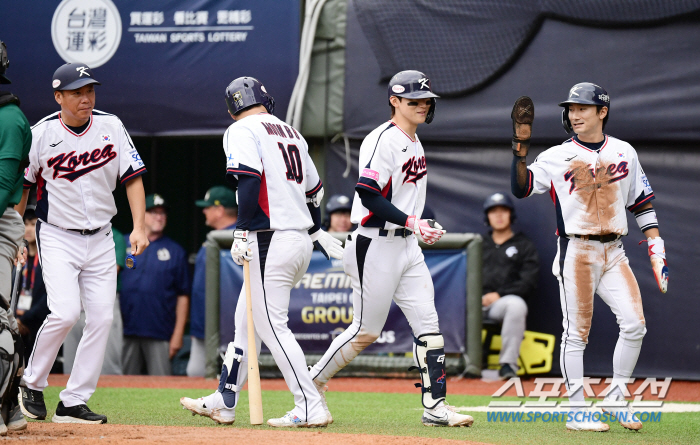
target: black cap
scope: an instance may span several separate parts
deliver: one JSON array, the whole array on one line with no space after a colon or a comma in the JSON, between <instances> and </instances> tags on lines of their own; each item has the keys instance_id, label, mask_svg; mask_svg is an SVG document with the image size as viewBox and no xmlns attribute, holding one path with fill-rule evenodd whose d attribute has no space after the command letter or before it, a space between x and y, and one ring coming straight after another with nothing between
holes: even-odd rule
<instances>
[{"instance_id":1,"label":"black cap","mask_svg":"<svg viewBox=\"0 0 700 445\"><path fill-rule=\"evenodd\" d=\"M11 83L10 79L5 76L5 72L9 65L9 61L7 55L7 48L4 42L0 41L0 84L9 84Z\"/></svg>"},{"instance_id":2,"label":"black cap","mask_svg":"<svg viewBox=\"0 0 700 445\"><path fill-rule=\"evenodd\" d=\"M340 211L351 211L352 207L352 202L350 198L344 195L338 194L330 197L326 205L326 211L329 215L335 212Z\"/></svg>"},{"instance_id":3,"label":"black cap","mask_svg":"<svg viewBox=\"0 0 700 445\"><path fill-rule=\"evenodd\" d=\"M55 72L53 76L52 86L54 91L69 90L75 90L89 84L101 84L94 77L91 69L86 64L76 63L67 63L58 68Z\"/></svg>"},{"instance_id":4,"label":"black cap","mask_svg":"<svg viewBox=\"0 0 700 445\"><path fill-rule=\"evenodd\" d=\"M492 207L502 206L514 211L514 206L512 201L507 193L497 192L487 198L483 205L483 210L487 213Z\"/></svg>"}]
</instances>

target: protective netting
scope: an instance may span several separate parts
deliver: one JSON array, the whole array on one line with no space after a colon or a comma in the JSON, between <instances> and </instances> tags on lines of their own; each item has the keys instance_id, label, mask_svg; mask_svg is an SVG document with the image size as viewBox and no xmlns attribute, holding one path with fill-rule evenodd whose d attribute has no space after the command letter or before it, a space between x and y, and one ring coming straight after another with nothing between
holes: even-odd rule
<instances>
[{"instance_id":1,"label":"protective netting","mask_svg":"<svg viewBox=\"0 0 700 445\"><path fill-rule=\"evenodd\" d=\"M434 90L441 95L458 95L477 89L502 72L534 35L545 18L551 17L582 25L616 28L651 24L700 11L700 0L581 0L577 1L531 0L418 0L410 1L382 0L352 0L359 21L380 65L382 79L386 80L399 71L410 68L424 71L431 77Z\"/></svg>"}]
</instances>

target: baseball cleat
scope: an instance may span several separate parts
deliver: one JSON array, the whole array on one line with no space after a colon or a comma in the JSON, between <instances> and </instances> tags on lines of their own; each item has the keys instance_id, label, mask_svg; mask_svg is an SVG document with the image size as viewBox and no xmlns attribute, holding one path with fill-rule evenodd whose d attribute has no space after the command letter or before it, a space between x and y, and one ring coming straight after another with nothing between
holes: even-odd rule
<instances>
[{"instance_id":1,"label":"baseball cleat","mask_svg":"<svg viewBox=\"0 0 700 445\"><path fill-rule=\"evenodd\" d=\"M616 408L602 408L603 412L609 415L610 419L619 422L621 426L630 430L637 431L642 430L643 424L635 414L631 406L627 405L626 407Z\"/></svg>"},{"instance_id":2,"label":"baseball cleat","mask_svg":"<svg viewBox=\"0 0 700 445\"><path fill-rule=\"evenodd\" d=\"M305 422L295 415L290 411L280 418L269 419L267 423L273 427L300 427L311 428L326 427L329 423L329 418L325 415L311 419Z\"/></svg>"},{"instance_id":3,"label":"baseball cleat","mask_svg":"<svg viewBox=\"0 0 700 445\"><path fill-rule=\"evenodd\" d=\"M93 412L84 404L68 407L66 408L62 401L59 402L54 415L52 418L52 422L57 423L67 423L90 424L103 424L107 423L107 417Z\"/></svg>"},{"instance_id":4,"label":"baseball cleat","mask_svg":"<svg viewBox=\"0 0 700 445\"><path fill-rule=\"evenodd\" d=\"M206 397L195 399L184 397L180 398L180 403L183 407L183 409L187 409L192 412L192 415L199 415L204 417L208 417L217 423L229 425L234 423L235 419L235 408L229 408L225 406L221 393L217 391Z\"/></svg>"},{"instance_id":5,"label":"baseball cleat","mask_svg":"<svg viewBox=\"0 0 700 445\"><path fill-rule=\"evenodd\" d=\"M18 401L21 411L26 417L37 420L43 420L46 418L47 412L44 400L43 392L39 390L33 390L22 386L19 388Z\"/></svg>"},{"instance_id":6,"label":"baseball cleat","mask_svg":"<svg viewBox=\"0 0 700 445\"><path fill-rule=\"evenodd\" d=\"M508 364L503 364L500 369L499 372L499 378L502 380L508 380L511 378L517 377L517 372Z\"/></svg>"},{"instance_id":7,"label":"baseball cleat","mask_svg":"<svg viewBox=\"0 0 700 445\"><path fill-rule=\"evenodd\" d=\"M333 424L333 418L328 408L327 401L326 403L325 393L329 388L325 385L320 383L313 379L313 382L321 397L321 402L324 410L328 419L328 424Z\"/></svg>"},{"instance_id":8,"label":"baseball cleat","mask_svg":"<svg viewBox=\"0 0 700 445\"><path fill-rule=\"evenodd\" d=\"M472 416L460 414L451 406L444 402L440 402L434 409L425 409L421 420L424 426L439 427L468 427L472 425L474 420Z\"/></svg>"},{"instance_id":9,"label":"baseball cleat","mask_svg":"<svg viewBox=\"0 0 700 445\"><path fill-rule=\"evenodd\" d=\"M9 420L6 426L8 431L19 431L27 429L27 422L18 404L12 408L8 416Z\"/></svg>"},{"instance_id":10,"label":"baseball cleat","mask_svg":"<svg viewBox=\"0 0 700 445\"><path fill-rule=\"evenodd\" d=\"M567 430L578 431L585 431L604 432L609 430L609 425L605 423L592 421L578 422L572 421L574 422L567 422L566 425Z\"/></svg>"}]
</instances>

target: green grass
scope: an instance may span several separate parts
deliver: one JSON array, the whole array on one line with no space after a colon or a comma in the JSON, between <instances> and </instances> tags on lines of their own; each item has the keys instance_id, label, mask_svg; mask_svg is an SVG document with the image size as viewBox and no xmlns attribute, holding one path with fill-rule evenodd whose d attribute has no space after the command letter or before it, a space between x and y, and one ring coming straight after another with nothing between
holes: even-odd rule
<instances>
[{"instance_id":1,"label":"green grass","mask_svg":"<svg viewBox=\"0 0 700 445\"><path fill-rule=\"evenodd\" d=\"M531 444L535 445L582 444L685 444L700 443L700 413L664 413L658 423L647 422L641 432L628 431L613 423L608 433L568 432L564 423L505 423L487 422L486 413L472 413L476 423L470 428L426 428L420 422L421 414L419 396L412 394L327 392L327 399L335 422L323 431L330 433L369 434L470 440L499 444ZM99 388L88 403L95 412L106 414L110 423L119 424L269 429L269 426L249 426L247 392L242 392L237 411L237 422L232 426L217 425L208 418L193 416L179 406L179 398L183 396L194 398L208 395L212 391L187 389L153 389ZM293 397L288 391L263 391L264 418L280 417L293 407ZM457 406L470 406L487 405L492 399L488 396L454 396L449 397L450 404ZM61 388L50 387L45 390L49 419L53 414Z\"/></svg>"}]
</instances>

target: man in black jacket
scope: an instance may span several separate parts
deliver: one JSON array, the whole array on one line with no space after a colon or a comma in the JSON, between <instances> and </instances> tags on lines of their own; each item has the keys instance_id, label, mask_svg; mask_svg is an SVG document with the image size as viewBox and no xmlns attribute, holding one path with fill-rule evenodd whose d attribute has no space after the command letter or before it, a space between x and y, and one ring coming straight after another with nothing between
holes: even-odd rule
<instances>
[{"instance_id":1,"label":"man in black jacket","mask_svg":"<svg viewBox=\"0 0 700 445\"><path fill-rule=\"evenodd\" d=\"M489 318L502 323L501 337L502 345L499 361L501 365L499 375L503 380L516 376L519 352L526 325L527 309L527 301L534 293L538 279L539 267L539 258L533 243L522 233L513 231L511 225L515 218L514 205L505 193L494 193L484 203L485 221L491 228L489 235L484 237L483 250L483 292L482 301L484 318Z\"/></svg>"}]
</instances>

